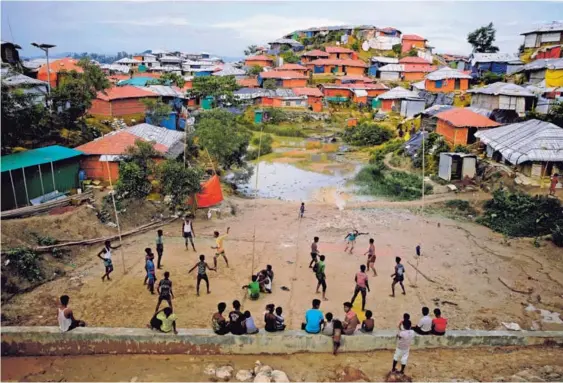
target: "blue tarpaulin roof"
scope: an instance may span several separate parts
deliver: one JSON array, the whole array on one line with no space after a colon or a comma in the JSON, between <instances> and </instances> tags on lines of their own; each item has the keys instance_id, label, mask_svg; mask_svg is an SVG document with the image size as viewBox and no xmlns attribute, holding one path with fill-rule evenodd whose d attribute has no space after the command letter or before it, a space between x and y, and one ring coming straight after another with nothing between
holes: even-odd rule
<instances>
[{"instance_id":1,"label":"blue tarpaulin roof","mask_svg":"<svg viewBox=\"0 0 563 383\"><path fill-rule=\"evenodd\" d=\"M22 152L0 157L1 172L24 168L62 160L82 155L84 153L77 150L56 145L52 146L37 149L29 150Z\"/></svg>"}]
</instances>

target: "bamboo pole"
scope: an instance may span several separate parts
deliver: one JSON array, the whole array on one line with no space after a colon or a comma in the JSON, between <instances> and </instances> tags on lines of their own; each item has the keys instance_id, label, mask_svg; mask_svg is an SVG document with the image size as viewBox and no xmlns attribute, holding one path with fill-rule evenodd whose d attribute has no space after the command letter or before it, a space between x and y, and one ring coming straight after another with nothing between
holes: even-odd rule
<instances>
[{"instance_id":1,"label":"bamboo pole","mask_svg":"<svg viewBox=\"0 0 563 383\"><path fill-rule=\"evenodd\" d=\"M54 192L56 189L55 178L53 162L51 160L50 162L52 174L53 190Z\"/></svg>"},{"instance_id":2,"label":"bamboo pole","mask_svg":"<svg viewBox=\"0 0 563 383\"><path fill-rule=\"evenodd\" d=\"M41 188L42 190L42 195L45 195L44 185L43 183L42 174L41 170L40 165L38 165L40 177Z\"/></svg>"},{"instance_id":3,"label":"bamboo pole","mask_svg":"<svg viewBox=\"0 0 563 383\"><path fill-rule=\"evenodd\" d=\"M11 182L12 189L13 193L14 200L16 208L18 208L17 197L16 195L14 183L11 170L9 170L9 174Z\"/></svg>"},{"instance_id":4,"label":"bamboo pole","mask_svg":"<svg viewBox=\"0 0 563 383\"><path fill-rule=\"evenodd\" d=\"M124 274L128 273L127 272L125 267L125 263L122 244L122 237L120 225L117 210L116 208L115 195L111 178L111 174L109 165L109 161L106 161L107 168L108 172L108 179L110 184L111 190L111 195L114 211L117 226L120 245L120 254L121 254L123 270Z\"/></svg>"},{"instance_id":5,"label":"bamboo pole","mask_svg":"<svg viewBox=\"0 0 563 383\"><path fill-rule=\"evenodd\" d=\"M24 185L26 196L26 205L30 204L30 202L28 192L25 173L25 168L22 168L23 179L24 181Z\"/></svg>"}]
</instances>

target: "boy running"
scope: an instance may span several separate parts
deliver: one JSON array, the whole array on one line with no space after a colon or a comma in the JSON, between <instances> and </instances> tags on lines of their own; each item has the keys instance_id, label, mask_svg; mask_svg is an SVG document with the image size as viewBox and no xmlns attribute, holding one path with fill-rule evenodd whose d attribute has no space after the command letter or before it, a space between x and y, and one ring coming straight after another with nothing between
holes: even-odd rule
<instances>
[{"instance_id":1,"label":"boy running","mask_svg":"<svg viewBox=\"0 0 563 383\"><path fill-rule=\"evenodd\" d=\"M312 268L313 266L317 261L317 256L319 252L318 247L319 237L314 237L314 240L311 245L311 261L309 265L309 268Z\"/></svg>"},{"instance_id":2,"label":"boy running","mask_svg":"<svg viewBox=\"0 0 563 383\"><path fill-rule=\"evenodd\" d=\"M322 285L322 299L327 302L326 293L327 286L326 282L325 267L326 267L324 261L326 256L322 255L319 257L320 261L316 263L313 269L317 278L318 282L316 290L317 295L319 293L319 289Z\"/></svg>"},{"instance_id":3,"label":"boy running","mask_svg":"<svg viewBox=\"0 0 563 383\"><path fill-rule=\"evenodd\" d=\"M174 299L174 295L172 289L172 282L169 278L170 274L167 270L164 274L164 278L160 281L158 286L157 291L159 295L158 302L156 307L155 312L158 312L158 310L162 301L167 301L170 308L173 307L172 303L172 299Z\"/></svg>"},{"instance_id":4,"label":"boy running","mask_svg":"<svg viewBox=\"0 0 563 383\"><path fill-rule=\"evenodd\" d=\"M104 263L105 273L102 277L102 281L105 281L105 277L109 281L111 280L109 275L113 270L112 258L111 254L111 250L118 249L122 245L114 246L116 247L111 246L111 242L106 239L104 247L97 255Z\"/></svg>"},{"instance_id":5,"label":"boy running","mask_svg":"<svg viewBox=\"0 0 563 383\"><path fill-rule=\"evenodd\" d=\"M378 276L376 270L374 266L376 259L374 240L373 238L370 238L368 251L363 255L368 255L367 262L367 271L369 271L371 266L374 276Z\"/></svg>"},{"instance_id":6,"label":"boy running","mask_svg":"<svg viewBox=\"0 0 563 383\"><path fill-rule=\"evenodd\" d=\"M401 258L396 256L395 261L396 259L395 272L390 276L394 278L393 280L392 287L392 297L395 297L395 286L398 282L401 286L403 293L401 294L406 295L405 289L403 284L405 271L404 266L399 262L401 262Z\"/></svg>"},{"instance_id":7,"label":"boy running","mask_svg":"<svg viewBox=\"0 0 563 383\"><path fill-rule=\"evenodd\" d=\"M191 268L188 273L191 273L194 269L198 268L197 279L196 288L197 296L199 296L200 283L203 279L206 282L207 294L210 294L209 283L208 277L206 273L207 269L211 270L216 271L216 269L209 266L205 261L205 255L201 254L199 258L201 260Z\"/></svg>"},{"instance_id":8,"label":"boy running","mask_svg":"<svg viewBox=\"0 0 563 383\"><path fill-rule=\"evenodd\" d=\"M346 246L344 251L346 252L350 246L350 250L349 253L352 254L357 237L361 235L370 234L368 233L361 233L357 230L353 230L353 231L348 233L346 237L344 239L347 241Z\"/></svg>"},{"instance_id":9,"label":"boy running","mask_svg":"<svg viewBox=\"0 0 563 383\"><path fill-rule=\"evenodd\" d=\"M217 259L220 255L221 256L223 257L226 263L227 267L229 267L228 260L225 254L225 251L223 245L225 237L227 237L229 233L230 229L230 227L228 227L225 235L220 236L218 231L214 231L214 237L216 240L216 246L212 246L211 248L216 250L216 253L214 257L214 268L217 269Z\"/></svg>"},{"instance_id":10,"label":"boy running","mask_svg":"<svg viewBox=\"0 0 563 383\"><path fill-rule=\"evenodd\" d=\"M158 229L157 234L156 241L156 250L158 255L157 268L159 269L163 268L161 266L161 261L163 254L164 247L163 244L163 231Z\"/></svg>"},{"instance_id":11,"label":"boy running","mask_svg":"<svg viewBox=\"0 0 563 383\"><path fill-rule=\"evenodd\" d=\"M355 279L356 285L353 296L350 302L354 303L355 298L357 297L358 293L361 293L362 299L362 311L365 311L366 295L367 294L366 290L370 291L367 274L365 273L366 269L366 265L360 265L360 271L356 274Z\"/></svg>"},{"instance_id":12,"label":"boy running","mask_svg":"<svg viewBox=\"0 0 563 383\"><path fill-rule=\"evenodd\" d=\"M191 219L186 216L182 224L182 236L184 237L185 241L185 249L188 250L188 241L190 242L195 253L195 251L196 251L193 238L195 238L195 232L193 228L193 224Z\"/></svg>"}]
</instances>

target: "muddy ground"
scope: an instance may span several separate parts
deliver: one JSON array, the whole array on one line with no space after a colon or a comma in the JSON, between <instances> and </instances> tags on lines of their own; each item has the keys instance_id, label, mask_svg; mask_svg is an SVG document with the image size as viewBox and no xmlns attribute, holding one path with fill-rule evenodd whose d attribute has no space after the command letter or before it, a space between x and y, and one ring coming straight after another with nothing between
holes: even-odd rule
<instances>
[{"instance_id":1,"label":"muddy ground","mask_svg":"<svg viewBox=\"0 0 563 383\"><path fill-rule=\"evenodd\" d=\"M385 207L340 210L333 204L307 204L306 218L297 219L298 203L271 200L247 200L234 198L238 215L219 220L200 220L195 223L197 252L185 250L178 221L165 227L164 269L157 274L160 279L164 270L171 271L176 298L174 302L179 328L209 327L211 316L219 301L243 300L244 309L252 311L260 327L265 304L272 303L282 306L288 327L294 329L299 327L312 299L320 297L315 292L316 280L308 266L310 241L319 235L321 252L326 255L327 301L320 306L324 312L333 312L337 318L343 315L342 303L350 299L354 288L354 274L365 260L368 238L373 236L376 245L378 277L370 276L371 291L366 308L373 310L377 328L395 328L403 313L408 312L417 320L422 306L440 307L452 329L502 329L501 322L515 322L525 329L533 328L549 330L563 329L563 325L557 317L550 323L542 322L539 313L524 310L531 303L537 308L558 312L563 311L561 250L544 241L537 249L529 239L507 241L487 228L471 223L462 223L434 216L422 218L407 210ZM56 325L57 300L60 295L68 293L76 316L93 326L143 327L155 310L156 300L144 287L144 247L154 247L155 233L151 232L125 239L123 249L114 252L115 271L111 282L102 282L103 265L95 256L98 247L90 248L81 255L83 262L60 279L47 283L28 293L16 296L2 307L5 325ZM230 268L220 259L218 272L209 272L211 295L195 296L195 273L187 274L200 253L206 254L211 263L212 230L225 231L229 225L232 233L225 242ZM245 300L245 291L240 288L247 283L252 272L262 268L270 263L275 271L274 292L255 301ZM401 256L406 269L406 296L389 297L395 256ZM371 234L360 237L354 255L344 253L344 235L354 228ZM414 248L420 242L424 255L417 261ZM287 286L290 291L282 291L281 286ZM418 264L419 274L413 268Z\"/></svg>"},{"instance_id":2,"label":"muddy ground","mask_svg":"<svg viewBox=\"0 0 563 383\"><path fill-rule=\"evenodd\" d=\"M333 381L340 382L363 381L382 381L391 368L392 351L378 351L363 354L351 353L337 355L316 354L237 356L140 355L128 356L122 355L67 357L40 357L2 358L2 381L200 381L210 381L210 376L204 374L205 367L212 363L216 366L230 365L236 370L253 368L256 360L286 373L291 381ZM560 381L563 373L563 357L560 348L484 348L460 350L411 350L406 372L416 381Z\"/></svg>"}]
</instances>

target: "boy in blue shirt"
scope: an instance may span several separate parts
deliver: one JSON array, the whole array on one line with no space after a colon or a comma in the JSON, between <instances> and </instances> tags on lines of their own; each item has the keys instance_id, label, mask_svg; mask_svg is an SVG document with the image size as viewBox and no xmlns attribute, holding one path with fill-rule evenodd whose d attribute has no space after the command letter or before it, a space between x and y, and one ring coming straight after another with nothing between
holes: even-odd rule
<instances>
[{"instance_id":1,"label":"boy in blue shirt","mask_svg":"<svg viewBox=\"0 0 563 383\"><path fill-rule=\"evenodd\" d=\"M324 316L322 312L319 308L320 308L321 301L315 298L312 302L312 308L307 311L305 315L305 323L302 323L302 329L311 334L316 334L320 333L322 324L324 323Z\"/></svg>"}]
</instances>

